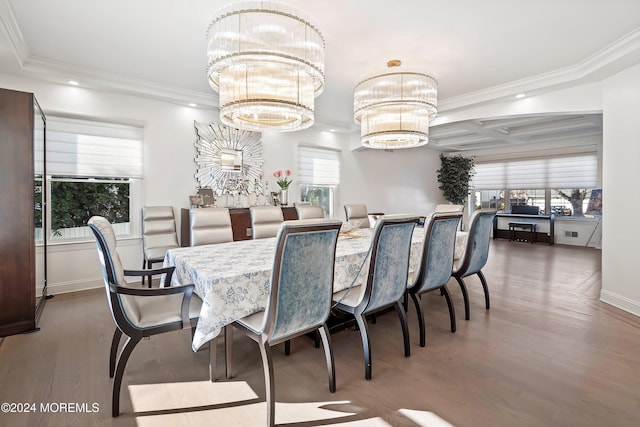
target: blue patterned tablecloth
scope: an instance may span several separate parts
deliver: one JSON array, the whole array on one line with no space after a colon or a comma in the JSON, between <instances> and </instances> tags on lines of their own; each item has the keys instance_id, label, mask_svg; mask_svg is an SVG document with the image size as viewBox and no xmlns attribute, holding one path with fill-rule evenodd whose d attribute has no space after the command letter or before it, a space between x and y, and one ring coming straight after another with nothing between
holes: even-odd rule
<instances>
[{"instance_id":1,"label":"blue patterned tablecloth","mask_svg":"<svg viewBox=\"0 0 640 427\"><path fill-rule=\"evenodd\" d=\"M165 257L164 266L176 266L175 272L172 278L171 286L193 283L197 294L201 297L203 303L192 344L193 351L197 351L202 345L216 337L224 327L236 320L264 309L269 292L269 286L275 251L276 238L266 238L175 249L169 250ZM355 285L364 283L368 267L368 260L367 256L371 240L372 229L363 229L356 232L359 238L339 237L337 246L334 285L335 292L345 289L356 280ZM422 245L424 238L424 229L416 227L413 235L410 265L410 270L417 270L422 253Z\"/></svg>"}]
</instances>

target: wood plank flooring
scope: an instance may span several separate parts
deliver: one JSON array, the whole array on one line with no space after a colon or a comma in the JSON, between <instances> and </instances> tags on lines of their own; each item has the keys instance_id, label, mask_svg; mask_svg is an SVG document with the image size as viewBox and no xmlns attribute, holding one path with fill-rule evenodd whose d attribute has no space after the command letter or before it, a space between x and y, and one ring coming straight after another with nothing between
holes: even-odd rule
<instances>
[{"instance_id":1,"label":"wood plank flooring","mask_svg":"<svg viewBox=\"0 0 640 427\"><path fill-rule=\"evenodd\" d=\"M493 240L489 260L484 270L491 291L492 309L485 312L480 282L475 277L467 279L471 302L471 321L465 321L461 293L454 280L448 284L457 310L458 332L449 333L446 303L437 292L422 298L428 324L427 347L419 348L415 309L410 307L411 358L403 357L401 331L394 311L378 317L376 324L370 326L373 361L373 380L365 381L361 341L357 331L345 330L331 335L336 358L337 392L329 394L323 352L305 338L294 340L289 358L280 347L275 348L276 422L281 425L322 426L516 426L637 427L640 423L640 319L600 302L600 251L594 249ZM113 419L110 414L111 381L108 376L108 353L113 326L103 290L70 296L58 296L47 302L37 333L6 337L0 344L0 402L36 403L34 413L0 413L0 426L259 426L265 423L264 383L258 347L250 340L236 333L234 351L234 379L208 382L208 351L191 352L189 331L165 334L140 343L127 365L121 398L121 416ZM223 347L219 344L217 376L223 378ZM62 403L80 404L78 413L59 409ZM40 404L51 404L43 414Z\"/></svg>"}]
</instances>

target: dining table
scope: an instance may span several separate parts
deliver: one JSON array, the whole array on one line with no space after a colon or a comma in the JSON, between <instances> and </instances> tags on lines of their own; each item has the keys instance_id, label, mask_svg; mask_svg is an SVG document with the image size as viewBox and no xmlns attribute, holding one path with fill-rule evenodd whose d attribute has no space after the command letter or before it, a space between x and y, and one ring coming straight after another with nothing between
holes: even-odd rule
<instances>
[{"instance_id":1,"label":"dining table","mask_svg":"<svg viewBox=\"0 0 640 427\"><path fill-rule=\"evenodd\" d=\"M194 283L194 291L202 300L202 306L193 337L192 348L194 352L206 343L217 337L226 325L244 317L263 310L266 306L270 289L270 282L276 246L276 237L251 240L247 240L172 249L167 251L164 261L164 267L175 267L170 286ZM368 273L368 255L374 229L365 228L339 234L336 249L334 280L334 292L364 284ZM421 227L416 227L412 236L409 271L414 271L418 268L422 252L425 230Z\"/></svg>"}]
</instances>

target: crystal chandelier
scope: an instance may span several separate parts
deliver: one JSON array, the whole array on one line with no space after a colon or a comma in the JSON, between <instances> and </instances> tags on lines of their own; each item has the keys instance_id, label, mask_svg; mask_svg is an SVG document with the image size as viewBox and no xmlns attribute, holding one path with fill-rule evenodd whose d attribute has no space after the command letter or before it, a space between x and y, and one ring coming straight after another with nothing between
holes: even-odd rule
<instances>
[{"instance_id":1,"label":"crystal chandelier","mask_svg":"<svg viewBox=\"0 0 640 427\"><path fill-rule=\"evenodd\" d=\"M310 127L314 121L314 98L323 92L324 84L324 39L318 28L307 19L298 16L298 12L284 5L267 1L245 1L230 4L219 11L208 27L208 60L207 75L210 86L220 94L220 119L225 125L252 131L294 131Z\"/></svg>"},{"instance_id":2,"label":"crystal chandelier","mask_svg":"<svg viewBox=\"0 0 640 427\"><path fill-rule=\"evenodd\" d=\"M356 83L354 93L354 119L356 123L361 125L361 143L364 147L379 149L396 149L418 147L428 143L428 135L429 121L434 118L437 112L437 82L435 77L428 72L422 71L405 69L396 71L390 69L380 74L366 76ZM400 66L400 61L392 60L387 63L390 68Z\"/></svg>"}]
</instances>

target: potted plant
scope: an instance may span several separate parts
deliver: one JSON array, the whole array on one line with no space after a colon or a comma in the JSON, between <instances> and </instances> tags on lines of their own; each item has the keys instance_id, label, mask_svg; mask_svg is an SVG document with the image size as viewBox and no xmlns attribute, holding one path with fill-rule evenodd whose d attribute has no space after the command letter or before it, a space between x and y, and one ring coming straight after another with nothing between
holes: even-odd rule
<instances>
[{"instance_id":1,"label":"potted plant","mask_svg":"<svg viewBox=\"0 0 640 427\"><path fill-rule=\"evenodd\" d=\"M291 170L284 170L286 171L279 170L273 173L273 175L276 179L277 185L281 188L280 195L280 204L284 206L288 205L288 189L293 179L288 179L292 174Z\"/></svg>"},{"instance_id":2,"label":"potted plant","mask_svg":"<svg viewBox=\"0 0 640 427\"><path fill-rule=\"evenodd\" d=\"M462 205L466 203L469 191L471 179L475 173L474 168L474 159L471 157L465 157L461 155L447 156L441 153L440 157L441 163L441 167L437 172L437 179L440 184L439 189L441 189L446 200L453 204L457 204Z\"/></svg>"}]
</instances>

